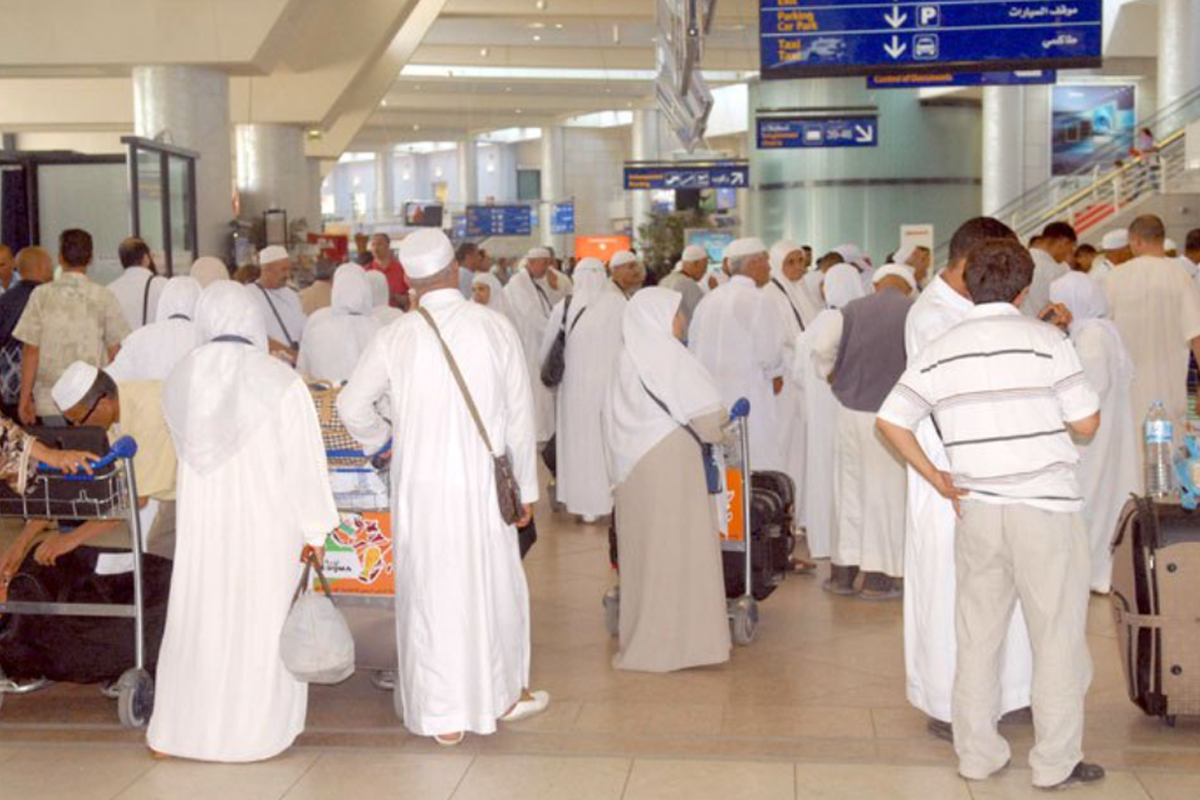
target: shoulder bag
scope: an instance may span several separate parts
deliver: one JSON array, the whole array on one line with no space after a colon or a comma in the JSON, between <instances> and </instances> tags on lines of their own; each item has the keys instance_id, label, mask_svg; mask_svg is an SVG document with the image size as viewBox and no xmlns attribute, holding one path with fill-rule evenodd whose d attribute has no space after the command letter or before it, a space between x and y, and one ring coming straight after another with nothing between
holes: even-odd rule
<instances>
[{"instance_id":1,"label":"shoulder bag","mask_svg":"<svg viewBox=\"0 0 1200 800\"><path fill-rule=\"evenodd\" d=\"M296 680L307 683L330 684L339 683L352 675L355 668L355 648L353 636L344 617L334 604L327 580L311 549L306 547L303 554L305 567L280 637L280 654L285 667ZM309 592L310 573L315 570L322 593Z\"/></svg>"},{"instance_id":2,"label":"shoulder bag","mask_svg":"<svg viewBox=\"0 0 1200 800\"><path fill-rule=\"evenodd\" d=\"M418 312L432 329L440 344L444 355L477 429L488 451L492 455L497 495L501 517L507 525L515 525L523 515L523 507L519 487L508 454L496 455L480 415L454 357L448 347L431 315L423 308L418 308Z\"/></svg>"},{"instance_id":3,"label":"shoulder bag","mask_svg":"<svg viewBox=\"0 0 1200 800\"><path fill-rule=\"evenodd\" d=\"M643 381L642 386L648 395L664 412L693 438L700 448L708 492L711 495L721 494L724 490L723 482L720 468L716 453L716 445L704 442L692 426L687 423L680 423L674 418L666 404L650 391Z\"/></svg>"},{"instance_id":4,"label":"shoulder bag","mask_svg":"<svg viewBox=\"0 0 1200 800\"><path fill-rule=\"evenodd\" d=\"M560 385L563 379L565 371L565 350L567 338L587 310L586 305L571 323L568 329L567 322L572 297L568 295L564 302L563 323L541 367L540 377L543 385L549 388L554 388Z\"/></svg>"}]
</instances>

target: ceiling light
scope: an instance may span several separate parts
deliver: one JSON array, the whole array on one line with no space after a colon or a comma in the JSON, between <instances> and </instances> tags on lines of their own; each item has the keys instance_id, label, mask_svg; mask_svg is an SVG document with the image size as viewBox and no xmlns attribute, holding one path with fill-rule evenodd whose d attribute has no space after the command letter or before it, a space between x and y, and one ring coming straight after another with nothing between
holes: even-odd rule
<instances>
[{"instance_id":1,"label":"ceiling light","mask_svg":"<svg viewBox=\"0 0 1200 800\"><path fill-rule=\"evenodd\" d=\"M534 42L540 42L542 37L538 34L536 34L532 36Z\"/></svg>"},{"instance_id":2,"label":"ceiling light","mask_svg":"<svg viewBox=\"0 0 1200 800\"><path fill-rule=\"evenodd\" d=\"M420 129L420 125L418 124L413 124L412 127L413 131L419 131Z\"/></svg>"},{"instance_id":3,"label":"ceiling light","mask_svg":"<svg viewBox=\"0 0 1200 800\"><path fill-rule=\"evenodd\" d=\"M523 113L522 109L515 109L515 113L518 115L520 115Z\"/></svg>"},{"instance_id":4,"label":"ceiling light","mask_svg":"<svg viewBox=\"0 0 1200 800\"><path fill-rule=\"evenodd\" d=\"M565 26L561 23L555 23L554 28L557 30L563 30Z\"/></svg>"},{"instance_id":5,"label":"ceiling light","mask_svg":"<svg viewBox=\"0 0 1200 800\"><path fill-rule=\"evenodd\" d=\"M383 99L380 104L381 106L386 108L388 106L388 102L387 99Z\"/></svg>"},{"instance_id":6,"label":"ceiling light","mask_svg":"<svg viewBox=\"0 0 1200 800\"><path fill-rule=\"evenodd\" d=\"M529 29L540 30L546 28L546 24L542 22L533 22L528 25Z\"/></svg>"},{"instance_id":7,"label":"ceiling light","mask_svg":"<svg viewBox=\"0 0 1200 800\"><path fill-rule=\"evenodd\" d=\"M512 92L512 87L505 87L505 92L510 93Z\"/></svg>"},{"instance_id":8,"label":"ceiling light","mask_svg":"<svg viewBox=\"0 0 1200 800\"><path fill-rule=\"evenodd\" d=\"M489 54L489 48L484 47L480 49L480 56L486 58Z\"/></svg>"},{"instance_id":9,"label":"ceiling light","mask_svg":"<svg viewBox=\"0 0 1200 800\"><path fill-rule=\"evenodd\" d=\"M536 0L535 7L540 11L545 11L548 5L547 0Z\"/></svg>"}]
</instances>

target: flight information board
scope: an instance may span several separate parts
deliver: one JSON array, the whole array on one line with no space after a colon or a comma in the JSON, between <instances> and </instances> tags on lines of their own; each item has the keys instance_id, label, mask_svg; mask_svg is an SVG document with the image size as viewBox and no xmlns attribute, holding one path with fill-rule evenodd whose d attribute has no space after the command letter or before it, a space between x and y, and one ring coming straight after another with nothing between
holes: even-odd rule
<instances>
[{"instance_id":1,"label":"flight information board","mask_svg":"<svg viewBox=\"0 0 1200 800\"><path fill-rule=\"evenodd\" d=\"M575 206L573 202L566 202L553 204L552 208L551 223L551 233L556 235L571 234L575 232Z\"/></svg>"},{"instance_id":2,"label":"flight information board","mask_svg":"<svg viewBox=\"0 0 1200 800\"><path fill-rule=\"evenodd\" d=\"M757 119L757 144L760 149L874 147L878 145L878 118L869 116L830 118L782 117L762 117Z\"/></svg>"},{"instance_id":3,"label":"flight information board","mask_svg":"<svg viewBox=\"0 0 1200 800\"><path fill-rule=\"evenodd\" d=\"M466 211L467 235L472 238L494 236L529 236L532 232L532 207L528 205L468 205Z\"/></svg>"},{"instance_id":4,"label":"flight information board","mask_svg":"<svg viewBox=\"0 0 1200 800\"><path fill-rule=\"evenodd\" d=\"M736 188L747 188L749 181L749 164L739 163L704 165L667 163L626 165L624 169L624 184L626 190Z\"/></svg>"},{"instance_id":5,"label":"flight information board","mask_svg":"<svg viewBox=\"0 0 1200 800\"><path fill-rule=\"evenodd\" d=\"M1102 0L1033 1L1029 0L948 0L944 2L905 0L892 3L875 0L760 0L761 75L765 79L869 74L903 71L991 71L1100 66L1102 46Z\"/></svg>"}]
</instances>

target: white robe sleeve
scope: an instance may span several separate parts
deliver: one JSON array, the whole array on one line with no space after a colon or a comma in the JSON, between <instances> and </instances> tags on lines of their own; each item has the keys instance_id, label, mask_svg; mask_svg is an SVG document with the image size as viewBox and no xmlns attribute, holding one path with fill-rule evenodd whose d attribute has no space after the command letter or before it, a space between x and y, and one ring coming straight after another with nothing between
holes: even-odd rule
<instances>
[{"instance_id":1,"label":"white robe sleeve","mask_svg":"<svg viewBox=\"0 0 1200 800\"><path fill-rule=\"evenodd\" d=\"M514 475L519 485L522 501L529 504L535 503L539 498L539 483L537 475L536 435L533 398L528 371L525 367L520 340L511 326L505 325L500 327L505 341L502 348L504 363L502 367L505 378L505 397L508 414L505 447L511 457Z\"/></svg>"},{"instance_id":2,"label":"white robe sleeve","mask_svg":"<svg viewBox=\"0 0 1200 800\"><path fill-rule=\"evenodd\" d=\"M814 336L812 346L812 355L814 367L817 374L827 379L831 377L836 364L842 336L844 323L844 318L841 313L836 311L827 316L827 322L814 330Z\"/></svg>"},{"instance_id":3,"label":"white robe sleeve","mask_svg":"<svg viewBox=\"0 0 1200 800\"><path fill-rule=\"evenodd\" d=\"M769 381L784 376L786 368L783 352L784 330L779 314L780 309L778 304L764 297L767 302L759 303L760 317L756 322L755 345L758 350L757 358L765 379Z\"/></svg>"},{"instance_id":4,"label":"white robe sleeve","mask_svg":"<svg viewBox=\"0 0 1200 800\"><path fill-rule=\"evenodd\" d=\"M386 361L385 337L377 335L371 341L359 361L350 379L338 395L338 412L348 432L363 445L366 452L373 453L383 448L391 435L391 427L376 409L376 402L389 390L389 379Z\"/></svg>"},{"instance_id":5,"label":"white robe sleeve","mask_svg":"<svg viewBox=\"0 0 1200 800\"><path fill-rule=\"evenodd\" d=\"M303 381L297 380L285 393L280 413L280 440L284 445L285 457L280 465L284 485L288 487L292 503L306 544L316 547L324 546L327 534L339 525L340 520L330 484L326 456L318 418L309 392Z\"/></svg>"},{"instance_id":6,"label":"white robe sleeve","mask_svg":"<svg viewBox=\"0 0 1200 800\"><path fill-rule=\"evenodd\" d=\"M1075 343L1075 347L1086 378L1099 396L1106 397L1112 381L1109 368L1110 359L1106 347L1107 334L1096 326L1085 329Z\"/></svg>"}]
</instances>

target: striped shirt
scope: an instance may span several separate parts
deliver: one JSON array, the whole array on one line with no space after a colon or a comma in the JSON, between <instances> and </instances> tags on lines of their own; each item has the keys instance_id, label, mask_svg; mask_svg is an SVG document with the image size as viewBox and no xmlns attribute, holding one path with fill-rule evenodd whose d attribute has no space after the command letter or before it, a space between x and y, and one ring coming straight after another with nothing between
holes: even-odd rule
<instances>
[{"instance_id":1,"label":"striped shirt","mask_svg":"<svg viewBox=\"0 0 1200 800\"><path fill-rule=\"evenodd\" d=\"M912 431L923 418L932 414L946 448L956 486L969 491L971 500L996 504L1022 503L1052 511L1071 512L1083 507L1076 475L1079 456L1065 423L1084 420L1099 410L1099 398L1085 378L1077 355L1068 338L1053 326L1025 316L1009 303L976 305L964 321L925 348L907 370L885 402L878 417Z\"/></svg>"}]
</instances>

